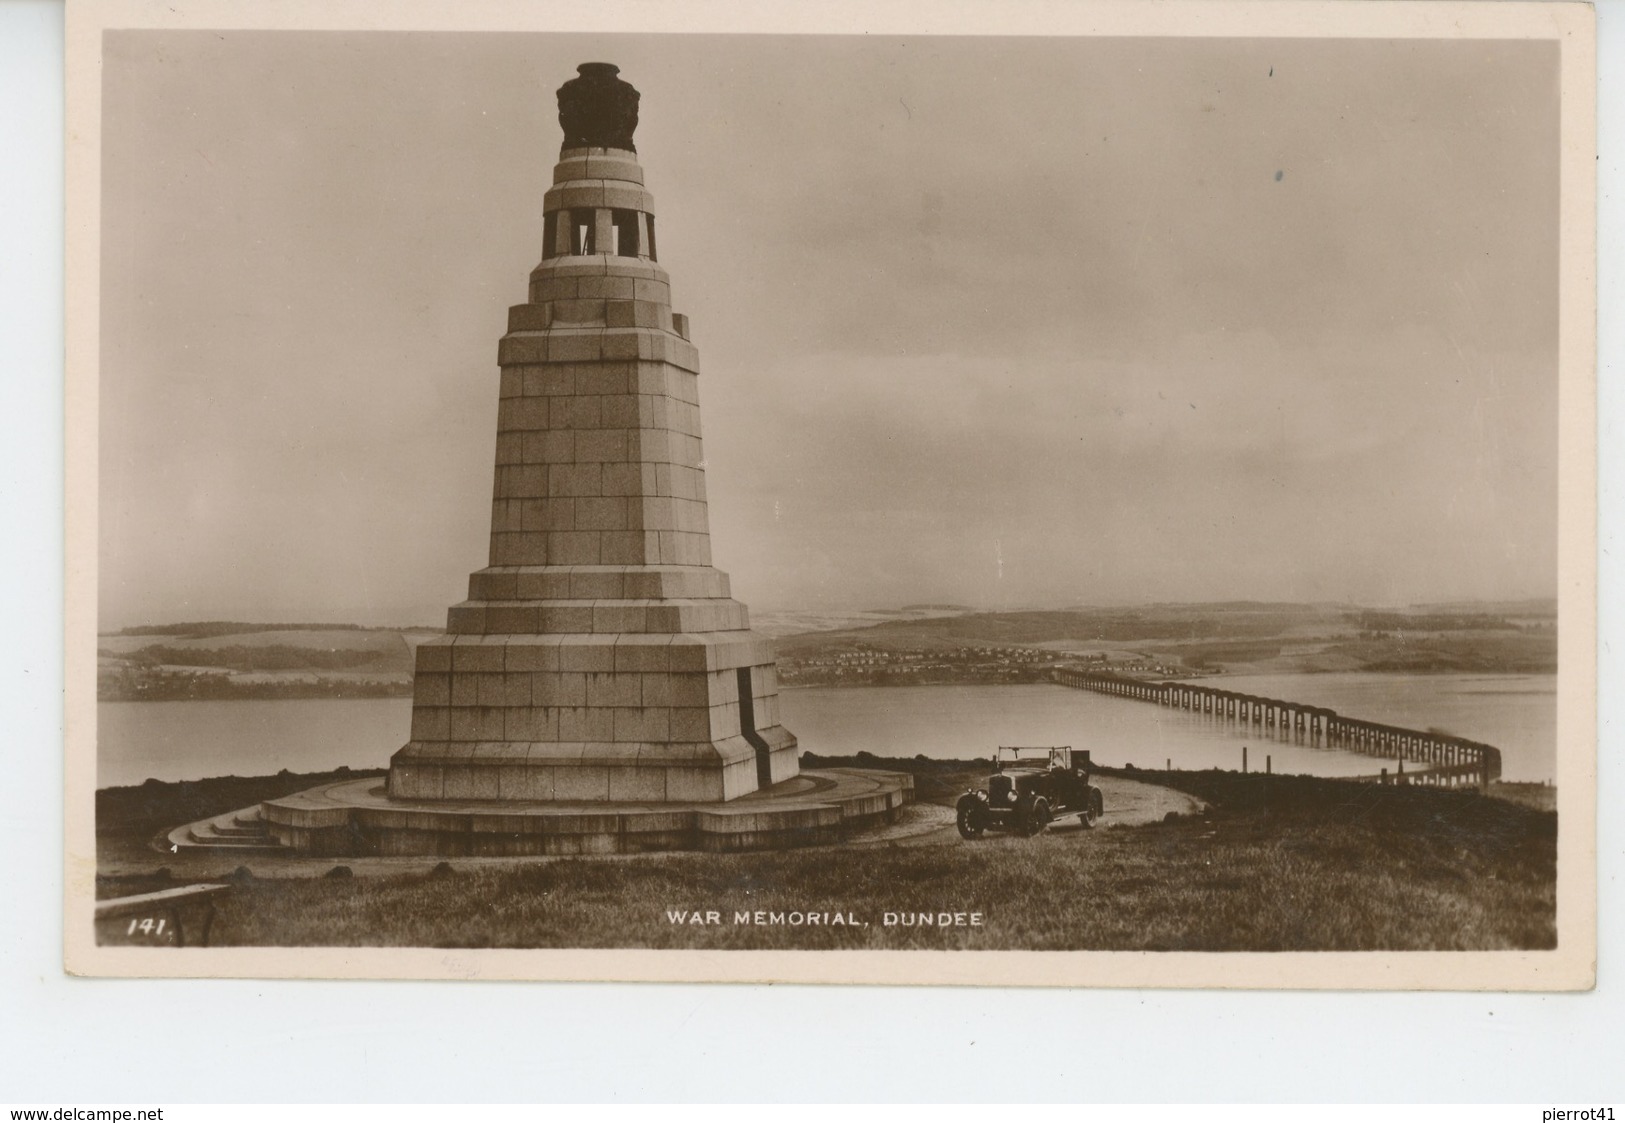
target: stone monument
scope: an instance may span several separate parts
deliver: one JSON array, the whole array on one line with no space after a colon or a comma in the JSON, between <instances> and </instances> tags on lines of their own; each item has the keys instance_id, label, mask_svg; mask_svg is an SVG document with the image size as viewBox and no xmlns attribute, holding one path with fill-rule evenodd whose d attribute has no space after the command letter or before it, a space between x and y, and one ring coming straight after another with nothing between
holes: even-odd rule
<instances>
[{"instance_id":1,"label":"stone monument","mask_svg":"<svg viewBox=\"0 0 1625 1123\"><path fill-rule=\"evenodd\" d=\"M543 207L543 260L530 276L528 302L513 307L499 351L501 374L489 565L470 577L469 599L449 609L448 634L417 648L411 740L392 757L388 793L402 800L451 798L639 802L730 800L797 775L796 740L779 722L774 654L769 640L749 631L747 608L729 597L729 576L711 565L696 357L686 318L671 311L669 277L656 258L655 209L633 146L639 95L610 64L588 63L557 91L565 139Z\"/></svg>"},{"instance_id":2,"label":"stone monument","mask_svg":"<svg viewBox=\"0 0 1625 1123\"><path fill-rule=\"evenodd\" d=\"M730 598L728 576L711 565L699 413L698 362L685 317L670 312L669 278L656 259L654 206L633 146L639 94L609 64L589 63L557 92L565 142L543 205L543 256L499 346L500 389L489 563L470 577L469 599L450 608L447 633L417 647L410 741L393 755L386 780L352 777L177 828L167 836L174 849L259 846L309 855L543 855L685 850L734 851L837 842L862 826L895 822L914 796L910 775L862 768L799 771L796 739L780 724L773 645L749 630L746 607Z\"/></svg>"}]
</instances>

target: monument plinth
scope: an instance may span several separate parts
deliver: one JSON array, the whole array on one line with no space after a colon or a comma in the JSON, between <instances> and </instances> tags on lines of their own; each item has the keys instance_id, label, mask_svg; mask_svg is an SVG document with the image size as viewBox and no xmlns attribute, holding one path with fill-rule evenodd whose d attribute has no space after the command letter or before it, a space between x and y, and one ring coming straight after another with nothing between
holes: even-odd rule
<instances>
[{"instance_id":1,"label":"monument plinth","mask_svg":"<svg viewBox=\"0 0 1625 1123\"><path fill-rule=\"evenodd\" d=\"M543 202L543 259L530 277L528 302L513 307L499 348L500 398L488 567L470 575L469 599L449 609L447 635L417 649L411 740L392 757L388 788L391 798L641 802L731 800L796 775L796 740L779 722L774 656L770 641L750 631L746 606L730 598L728 576L711 565L698 391L699 360L684 317L671 312L669 276L656 257L655 207L632 144L639 94L607 64L585 64L557 93L565 142Z\"/></svg>"}]
</instances>

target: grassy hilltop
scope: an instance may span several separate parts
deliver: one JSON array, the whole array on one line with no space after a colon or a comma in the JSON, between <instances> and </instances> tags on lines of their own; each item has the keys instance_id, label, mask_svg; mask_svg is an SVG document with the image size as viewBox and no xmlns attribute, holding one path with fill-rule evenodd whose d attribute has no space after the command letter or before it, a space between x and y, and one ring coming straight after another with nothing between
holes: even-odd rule
<instances>
[{"instance_id":1,"label":"grassy hilltop","mask_svg":"<svg viewBox=\"0 0 1625 1123\"><path fill-rule=\"evenodd\" d=\"M212 940L217 944L328 946L764 948L994 948L1124 950L1252 950L1536 949L1554 947L1556 814L1466 792L1215 772L1137 774L1195 794L1210 805L1207 813L1136 827L1052 831L1032 839L996 835L965 843L949 828L918 840L735 855L674 854L592 859L348 861L209 854L169 856L142 849L153 833L199 815L222 812L326 779L294 776L132 788L98 793L99 851L120 874L98 878L99 895L117 896L201 880L228 880L235 888L221 902ZM987 771L983 763L862 759L807 761L914 771L921 799L947 804ZM837 910L869 922L867 926L761 927L731 923L734 911ZM886 927L885 912L980 911L981 927ZM671 923L668 910L720 909L726 922L705 927Z\"/></svg>"}]
</instances>

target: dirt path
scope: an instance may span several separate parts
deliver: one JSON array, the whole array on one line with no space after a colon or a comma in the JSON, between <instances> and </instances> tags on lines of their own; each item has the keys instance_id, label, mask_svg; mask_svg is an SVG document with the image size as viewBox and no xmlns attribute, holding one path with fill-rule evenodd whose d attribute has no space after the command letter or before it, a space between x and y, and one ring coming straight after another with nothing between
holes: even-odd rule
<instances>
[{"instance_id":1,"label":"dirt path","mask_svg":"<svg viewBox=\"0 0 1625 1123\"><path fill-rule=\"evenodd\" d=\"M1205 805L1196 797L1162 786L1117 777L1096 775L1091 780L1102 792L1105 812L1094 829L1108 829L1115 826L1134 826L1163 820L1171 812L1183 815L1199 813ZM889 844L920 845L959 841L952 808L933 804L914 804L905 809L898 823L854 833L843 846ZM1057 834L1082 834L1085 830L1075 815L1056 819L1048 830Z\"/></svg>"},{"instance_id":2,"label":"dirt path","mask_svg":"<svg viewBox=\"0 0 1625 1123\"><path fill-rule=\"evenodd\" d=\"M1156 784L1110 776L1096 776L1092 780L1102 791L1106 809L1100 825L1109 827L1115 825L1136 825L1162 820L1171 811L1182 815L1198 813L1206 807L1201 800L1189 794Z\"/></svg>"}]
</instances>

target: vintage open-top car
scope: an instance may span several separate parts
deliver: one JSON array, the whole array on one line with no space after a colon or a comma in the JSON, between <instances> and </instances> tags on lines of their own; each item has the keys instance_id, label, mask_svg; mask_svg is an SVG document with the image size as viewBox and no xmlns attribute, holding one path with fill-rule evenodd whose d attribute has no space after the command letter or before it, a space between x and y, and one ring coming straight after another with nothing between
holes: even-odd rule
<instances>
[{"instance_id":1,"label":"vintage open-top car","mask_svg":"<svg viewBox=\"0 0 1625 1123\"><path fill-rule=\"evenodd\" d=\"M1055 817L1076 814L1084 827L1092 827L1103 813L1102 792L1088 782L1090 755L1087 750L1073 750L1070 746L1050 747L999 746L995 760L996 769L984 789L965 792L956 805L958 829L962 837L973 840L989 829L1012 830L1027 836L1042 832Z\"/></svg>"}]
</instances>

